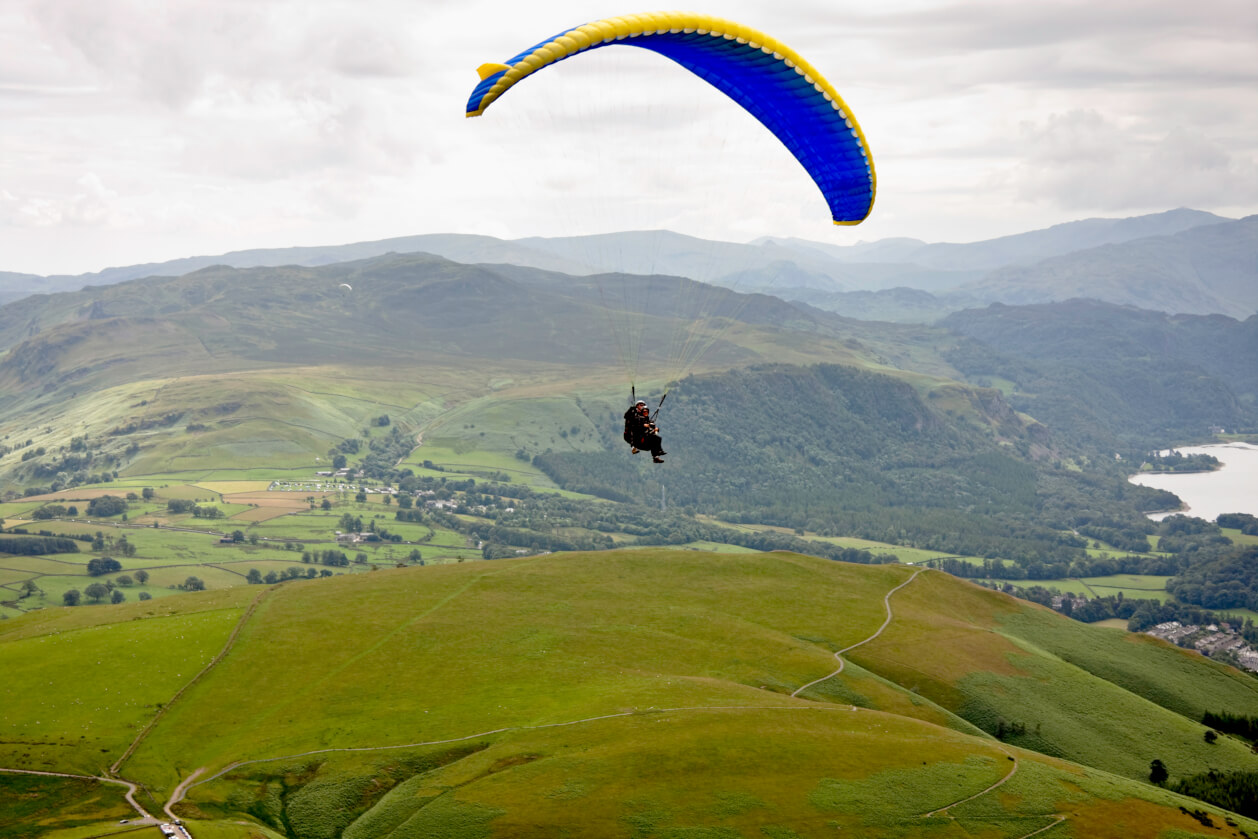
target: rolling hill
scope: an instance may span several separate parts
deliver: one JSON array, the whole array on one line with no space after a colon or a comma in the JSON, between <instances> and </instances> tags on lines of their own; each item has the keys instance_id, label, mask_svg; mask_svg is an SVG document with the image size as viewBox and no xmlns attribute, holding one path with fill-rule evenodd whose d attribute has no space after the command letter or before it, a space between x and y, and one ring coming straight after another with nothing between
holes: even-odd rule
<instances>
[{"instance_id":1,"label":"rolling hill","mask_svg":"<svg viewBox=\"0 0 1258 839\"><path fill-rule=\"evenodd\" d=\"M815 836L832 834L902 836L973 834L1022 837L1059 824L1073 836L1231 836L1258 825L1144 783L1150 760L1161 759L1175 775L1253 765L1248 747L1228 737L1207 745L1195 716L1205 708L1258 712L1258 685L1251 679L1164 644L1090 627L934 571L838 563L790 554L727 555L646 550L580 554L393 571L204 594L105 609L50 610L0 624L0 661L5 673L0 765L93 777L108 771L149 791L142 804L181 814L197 836L390 837L428 836ZM0 835L46 835L120 810L115 800L81 780L0 776L6 808L35 784L61 808L42 823L0 828Z\"/></svg>"}]
</instances>

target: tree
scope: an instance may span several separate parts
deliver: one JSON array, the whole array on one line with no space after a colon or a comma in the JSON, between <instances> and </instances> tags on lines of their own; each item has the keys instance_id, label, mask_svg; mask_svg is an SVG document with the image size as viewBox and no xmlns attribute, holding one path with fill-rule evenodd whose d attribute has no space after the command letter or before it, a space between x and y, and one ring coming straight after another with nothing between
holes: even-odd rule
<instances>
[{"instance_id":1,"label":"tree","mask_svg":"<svg viewBox=\"0 0 1258 839\"><path fill-rule=\"evenodd\" d=\"M151 599L152 595L147 592L143 591L139 593L138 598L141 601L146 601Z\"/></svg>"},{"instance_id":2,"label":"tree","mask_svg":"<svg viewBox=\"0 0 1258 839\"><path fill-rule=\"evenodd\" d=\"M104 495L90 501L87 512L90 517L110 517L124 513L127 509L127 501L123 498L111 495Z\"/></svg>"},{"instance_id":3,"label":"tree","mask_svg":"<svg viewBox=\"0 0 1258 839\"><path fill-rule=\"evenodd\" d=\"M110 557L97 557L88 561L87 570L90 576L100 576L104 574L120 571L122 567L118 561Z\"/></svg>"},{"instance_id":4,"label":"tree","mask_svg":"<svg viewBox=\"0 0 1258 839\"><path fill-rule=\"evenodd\" d=\"M103 584L98 582L94 582L85 587L84 594L96 604L109 595L109 589Z\"/></svg>"},{"instance_id":5,"label":"tree","mask_svg":"<svg viewBox=\"0 0 1258 839\"><path fill-rule=\"evenodd\" d=\"M82 594L76 589L72 589L63 593L63 601L66 606L75 606L79 605Z\"/></svg>"},{"instance_id":6,"label":"tree","mask_svg":"<svg viewBox=\"0 0 1258 839\"><path fill-rule=\"evenodd\" d=\"M321 509L326 510L332 510L332 503L329 498L325 496L322 501L320 505Z\"/></svg>"},{"instance_id":7,"label":"tree","mask_svg":"<svg viewBox=\"0 0 1258 839\"><path fill-rule=\"evenodd\" d=\"M1215 744L1217 740L1217 733L1213 730L1207 730L1204 734L1204 741L1208 744Z\"/></svg>"},{"instance_id":8,"label":"tree","mask_svg":"<svg viewBox=\"0 0 1258 839\"><path fill-rule=\"evenodd\" d=\"M205 583L196 576L189 576L186 579L182 587L184 590L191 591L201 591L205 590Z\"/></svg>"},{"instance_id":9,"label":"tree","mask_svg":"<svg viewBox=\"0 0 1258 839\"><path fill-rule=\"evenodd\" d=\"M1169 776L1168 770L1160 759L1154 759L1150 765L1150 769L1149 778L1152 783L1160 785L1166 782Z\"/></svg>"},{"instance_id":10,"label":"tree","mask_svg":"<svg viewBox=\"0 0 1258 839\"><path fill-rule=\"evenodd\" d=\"M135 546L127 540L126 536L122 535L119 539L116 545L117 549L125 556L129 558L134 556L137 550Z\"/></svg>"},{"instance_id":11,"label":"tree","mask_svg":"<svg viewBox=\"0 0 1258 839\"><path fill-rule=\"evenodd\" d=\"M122 603L126 599L124 593L119 589L115 589L110 596L111 603L116 604Z\"/></svg>"},{"instance_id":12,"label":"tree","mask_svg":"<svg viewBox=\"0 0 1258 839\"><path fill-rule=\"evenodd\" d=\"M144 487L142 490L142 498L147 501L148 500L152 500L155 496L155 490L150 487Z\"/></svg>"},{"instance_id":13,"label":"tree","mask_svg":"<svg viewBox=\"0 0 1258 839\"><path fill-rule=\"evenodd\" d=\"M264 579L267 584L276 584L279 580L279 576L277 572L271 569L266 575Z\"/></svg>"},{"instance_id":14,"label":"tree","mask_svg":"<svg viewBox=\"0 0 1258 839\"><path fill-rule=\"evenodd\" d=\"M23 581L20 587L20 598L25 598L33 595L38 592L41 592L36 583L31 578Z\"/></svg>"},{"instance_id":15,"label":"tree","mask_svg":"<svg viewBox=\"0 0 1258 839\"><path fill-rule=\"evenodd\" d=\"M244 542L246 537L242 530L234 530L231 535L232 541L236 543Z\"/></svg>"},{"instance_id":16,"label":"tree","mask_svg":"<svg viewBox=\"0 0 1258 839\"><path fill-rule=\"evenodd\" d=\"M258 569L254 568L248 572L246 577L248 584L261 584L263 580L261 573Z\"/></svg>"},{"instance_id":17,"label":"tree","mask_svg":"<svg viewBox=\"0 0 1258 839\"><path fill-rule=\"evenodd\" d=\"M140 569L135 572L134 577L141 585L146 584L149 578L149 574L146 570Z\"/></svg>"},{"instance_id":18,"label":"tree","mask_svg":"<svg viewBox=\"0 0 1258 839\"><path fill-rule=\"evenodd\" d=\"M355 497L356 502L361 503L365 503L367 500L367 495L365 491L359 491Z\"/></svg>"},{"instance_id":19,"label":"tree","mask_svg":"<svg viewBox=\"0 0 1258 839\"><path fill-rule=\"evenodd\" d=\"M332 466L337 470L345 468L347 464L347 457L343 454L336 454L332 460Z\"/></svg>"},{"instance_id":20,"label":"tree","mask_svg":"<svg viewBox=\"0 0 1258 839\"><path fill-rule=\"evenodd\" d=\"M115 581L118 586L129 587L134 584L133 578L129 575L124 574L117 577Z\"/></svg>"}]
</instances>

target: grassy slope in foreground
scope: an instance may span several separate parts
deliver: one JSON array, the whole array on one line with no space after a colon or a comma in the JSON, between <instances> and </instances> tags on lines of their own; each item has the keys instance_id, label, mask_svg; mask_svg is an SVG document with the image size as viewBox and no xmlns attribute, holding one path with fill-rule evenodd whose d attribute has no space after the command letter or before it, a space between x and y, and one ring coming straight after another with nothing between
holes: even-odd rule
<instances>
[{"instance_id":1,"label":"grassy slope in foreground","mask_svg":"<svg viewBox=\"0 0 1258 839\"><path fill-rule=\"evenodd\" d=\"M220 821L250 815L301 836L333 835L361 818L346 836L525 835L530 825L566 824L580 835L666 835L671 828L724 828L736 835L812 835L843 825L877 835L954 835L955 822L922 814L979 792L1020 766L999 793L953 809L965 829L996 836L1023 836L1065 814L1068 823L1111 825L1076 835L1142 835L1113 824L1198 825L1167 805L1186 801L1102 769L1143 777L1128 764L1162 754L1169 735L1201 738L1202 727L1035 646L1070 648L1070 638L1039 630L1069 620L928 570L892 597L895 614L885 636L851 652L858 665L794 698L790 692L835 670L833 652L871 637L884 620L883 597L916 570L895 566L856 566L785 554L743 555L666 551L581 554L393 571L283 586L266 592L225 660L174 702L119 773L165 794L199 768L207 779L240 762L253 760L190 790L185 812ZM1084 769L1000 745L940 706L967 709L968 679L1025 680L1012 695L1001 682L986 699L1012 721L1027 703L1039 702L1052 719L1083 726L1099 703L1115 702L1124 714L1086 755L1095 768ZM1232 709L1255 713L1255 692L1220 668L1202 667L1170 681L1166 703L1188 708L1211 704L1222 689ZM78 608L12 621L0 635L0 669L17 650L49 642L91 611ZM1247 750L1226 738L1201 756L1185 738L1167 761L1174 775L1250 765ZM157 667L101 683L57 683L58 702L75 704L108 687L126 701L152 690ZM68 716L49 731L37 707L17 706L0 741L41 721L43 740L76 733ZM169 657L192 643L185 632L127 641L119 656L142 642ZM95 762L113 762L135 734L132 729L102 737ZM1150 644L1138 667L1158 671L1183 658L1175 649ZM135 605L108 612L141 628L151 622ZM887 653L908 641L917 670L909 672ZM953 681L924 682L916 673L939 665ZM1084 645L1113 634L1078 626ZM387 751L304 753L318 750L393 746ZM135 726L121 719L101 723L107 729Z\"/></svg>"}]
</instances>

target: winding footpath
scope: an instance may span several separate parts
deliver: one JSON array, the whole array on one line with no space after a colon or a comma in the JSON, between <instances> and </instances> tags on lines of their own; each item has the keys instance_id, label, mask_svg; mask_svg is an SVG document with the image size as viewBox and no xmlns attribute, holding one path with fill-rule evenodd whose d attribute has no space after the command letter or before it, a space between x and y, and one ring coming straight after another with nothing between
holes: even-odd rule
<instances>
[{"instance_id":1,"label":"winding footpath","mask_svg":"<svg viewBox=\"0 0 1258 839\"><path fill-rule=\"evenodd\" d=\"M918 568L909 578L889 591L884 597L884 606L886 610L886 617L883 623L872 635L858 642L836 652L834 656L838 663L838 668L831 673L802 686L791 693L791 697L797 697L801 693L809 688L828 680L842 673L845 663L841 656L851 650L871 642L879 637L891 622L893 615L890 599L892 595L912 582L924 569Z\"/></svg>"}]
</instances>

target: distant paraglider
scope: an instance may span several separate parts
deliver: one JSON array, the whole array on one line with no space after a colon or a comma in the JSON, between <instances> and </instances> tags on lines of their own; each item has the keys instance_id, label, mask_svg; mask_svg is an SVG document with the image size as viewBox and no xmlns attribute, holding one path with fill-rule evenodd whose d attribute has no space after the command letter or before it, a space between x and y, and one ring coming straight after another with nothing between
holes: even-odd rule
<instances>
[{"instance_id":1,"label":"distant paraglider","mask_svg":"<svg viewBox=\"0 0 1258 839\"><path fill-rule=\"evenodd\" d=\"M339 288L351 291L353 290L351 285L347 283L340 283Z\"/></svg>"}]
</instances>

